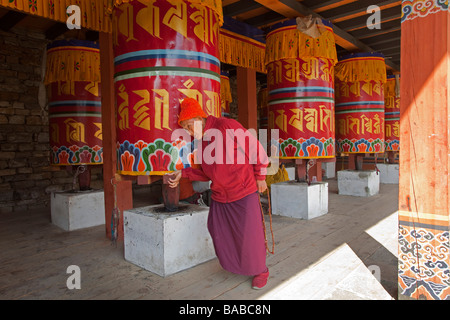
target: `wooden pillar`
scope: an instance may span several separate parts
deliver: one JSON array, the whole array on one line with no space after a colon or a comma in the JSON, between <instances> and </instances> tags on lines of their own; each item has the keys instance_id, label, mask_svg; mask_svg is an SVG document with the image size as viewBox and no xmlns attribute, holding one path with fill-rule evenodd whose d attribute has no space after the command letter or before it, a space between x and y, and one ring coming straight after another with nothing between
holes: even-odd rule
<instances>
[{"instance_id":1,"label":"wooden pillar","mask_svg":"<svg viewBox=\"0 0 450 320\"><path fill-rule=\"evenodd\" d=\"M450 14L448 8L442 1L417 1L404 1L402 2L401 49L401 80L400 140L399 219L399 255L398 268L399 299L409 298L418 299L450 299L449 209L450 205L448 192L449 180L449 146L450 68ZM421 7L425 11L418 11Z\"/></svg>"},{"instance_id":2,"label":"wooden pillar","mask_svg":"<svg viewBox=\"0 0 450 320\"><path fill-rule=\"evenodd\" d=\"M308 159L294 159L295 165L295 180L301 182L307 182L311 183L313 180L313 178L315 175L317 183L318 182L322 181L322 159L313 159L314 163L311 167L308 164L310 160Z\"/></svg>"},{"instance_id":3,"label":"wooden pillar","mask_svg":"<svg viewBox=\"0 0 450 320\"><path fill-rule=\"evenodd\" d=\"M317 159L316 158L315 163L310 169L308 175L311 183L313 181L313 177L315 177L316 181L318 182L322 181L322 163L321 159Z\"/></svg>"},{"instance_id":4,"label":"wooden pillar","mask_svg":"<svg viewBox=\"0 0 450 320\"><path fill-rule=\"evenodd\" d=\"M238 121L247 129L251 128L257 131L257 109L256 74L256 70L241 67L237 67L237 91L238 97L237 101L238 105Z\"/></svg>"},{"instance_id":5,"label":"wooden pillar","mask_svg":"<svg viewBox=\"0 0 450 320\"><path fill-rule=\"evenodd\" d=\"M306 169L307 165L307 160L300 159L296 159L295 162L295 169L296 167L295 174L295 180L301 182L306 182L307 178L307 173Z\"/></svg>"},{"instance_id":6,"label":"wooden pillar","mask_svg":"<svg viewBox=\"0 0 450 320\"><path fill-rule=\"evenodd\" d=\"M103 147L103 176L104 188L105 210L105 224L107 237L111 239L111 221L113 208L115 203L114 194L117 196L117 206L121 213L119 218L118 231L118 240L123 240L123 211L133 207L132 192L132 181L120 181L120 179L116 179L117 160L116 155L116 131L115 108L114 77L114 67L113 60L114 58L112 46L112 34L108 33L100 32L99 36L100 50L101 74L102 110L102 125Z\"/></svg>"},{"instance_id":7,"label":"wooden pillar","mask_svg":"<svg viewBox=\"0 0 450 320\"><path fill-rule=\"evenodd\" d=\"M363 169L363 165L364 155L351 153L352 154L348 154L348 170L361 170Z\"/></svg>"},{"instance_id":8,"label":"wooden pillar","mask_svg":"<svg viewBox=\"0 0 450 320\"><path fill-rule=\"evenodd\" d=\"M395 163L395 159L396 153L395 151L388 151L387 154L387 162L391 164Z\"/></svg>"}]
</instances>

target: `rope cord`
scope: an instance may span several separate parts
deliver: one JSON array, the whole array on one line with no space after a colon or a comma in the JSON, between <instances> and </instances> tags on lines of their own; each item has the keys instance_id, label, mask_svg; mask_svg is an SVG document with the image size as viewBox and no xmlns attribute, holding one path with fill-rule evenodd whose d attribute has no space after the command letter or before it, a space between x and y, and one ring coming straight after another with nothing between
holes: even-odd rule
<instances>
[{"instance_id":1,"label":"rope cord","mask_svg":"<svg viewBox=\"0 0 450 320\"><path fill-rule=\"evenodd\" d=\"M272 240L272 250L269 249L267 237L267 233L265 221L264 214L261 202L261 200L259 197L262 217L263 227L265 242L266 251L271 254L274 254L274 246L275 248L274 235L272 225L272 221L271 206L269 189L267 189L268 199L269 211L268 211L270 223L270 229Z\"/></svg>"}]
</instances>

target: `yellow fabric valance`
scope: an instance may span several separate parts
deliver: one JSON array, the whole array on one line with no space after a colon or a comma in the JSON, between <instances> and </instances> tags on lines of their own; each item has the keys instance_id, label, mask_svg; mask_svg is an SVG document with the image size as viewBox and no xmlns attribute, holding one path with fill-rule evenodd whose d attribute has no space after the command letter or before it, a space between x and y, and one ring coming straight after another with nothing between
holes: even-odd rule
<instances>
[{"instance_id":1,"label":"yellow fabric valance","mask_svg":"<svg viewBox=\"0 0 450 320\"><path fill-rule=\"evenodd\" d=\"M278 28L272 31L267 35L266 44L266 50L265 61L266 65L271 62L282 59L301 58L308 58L315 57L331 59L336 63L337 61L337 57L334 34L332 28L324 25L319 27L321 33L319 37L313 38L298 30L296 25L289 25L284 27Z\"/></svg>"},{"instance_id":2,"label":"yellow fabric valance","mask_svg":"<svg viewBox=\"0 0 450 320\"><path fill-rule=\"evenodd\" d=\"M264 62L266 45L265 44L253 39L233 32L225 29L221 28L219 32L219 49L220 61L231 65L254 69L259 72L266 73L266 70Z\"/></svg>"},{"instance_id":3,"label":"yellow fabric valance","mask_svg":"<svg viewBox=\"0 0 450 320\"><path fill-rule=\"evenodd\" d=\"M65 23L73 13L67 14L66 11L69 6L76 5L80 8L80 13L81 19L80 24L82 28L111 33L112 31L111 14L113 7L125 3L138 0L0 0L0 6L21 11L30 14ZM216 12L221 25L223 21L222 4L222 0L184 0L193 4L200 4L210 8ZM142 3L146 0L140 0Z\"/></svg>"},{"instance_id":4,"label":"yellow fabric valance","mask_svg":"<svg viewBox=\"0 0 450 320\"><path fill-rule=\"evenodd\" d=\"M397 87L399 84L394 76L389 76L384 86L384 91L385 97L391 96L394 97L398 96L399 90L399 88Z\"/></svg>"},{"instance_id":5,"label":"yellow fabric valance","mask_svg":"<svg viewBox=\"0 0 450 320\"><path fill-rule=\"evenodd\" d=\"M386 67L384 57L380 54L373 53L367 54L362 53L340 60L335 67L335 76L341 81L345 82L368 81L372 80L377 81L386 82Z\"/></svg>"},{"instance_id":6,"label":"yellow fabric valance","mask_svg":"<svg viewBox=\"0 0 450 320\"><path fill-rule=\"evenodd\" d=\"M46 85L53 82L62 81L83 81L100 82L101 78L100 71L100 52L99 48L86 41L76 40L61 40L53 42L55 43L47 51L47 59L45 79L44 82Z\"/></svg>"},{"instance_id":7,"label":"yellow fabric valance","mask_svg":"<svg viewBox=\"0 0 450 320\"><path fill-rule=\"evenodd\" d=\"M268 88L267 87L261 88L257 96L258 104L258 108L263 108L267 107L268 103Z\"/></svg>"},{"instance_id":8,"label":"yellow fabric valance","mask_svg":"<svg viewBox=\"0 0 450 320\"><path fill-rule=\"evenodd\" d=\"M209 8L213 10L218 15L220 23L221 26L223 22L223 20L222 0L183 0L192 4L199 4ZM112 13L112 10L114 6L118 6L124 3L129 3L137 0L107 0L109 3L107 9L109 13ZM145 2L145 0L144 0L140 0L138 1Z\"/></svg>"},{"instance_id":9,"label":"yellow fabric valance","mask_svg":"<svg viewBox=\"0 0 450 320\"><path fill-rule=\"evenodd\" d=\"M30 14L66 23L67 19L74 13L67 14L66 11L68 6L77 5L80 9L81 27L104 32L111 32L112 28L111 24L111 20L107 11L110 0L0 0L0 6L21 11Z\"/></svg>"},{"instance_id":10,"label":"yellow fabric valance","mask_svg":"<svg viewBox=\"0 0 450 320\"><path fill-rule=\"evenodd\" d=\"M220 79L221 85L220 89L221 101L224 102L232 102L232 95L230 85L230 81L228 76L221 74Z\"/></svg>"}]
</instances>

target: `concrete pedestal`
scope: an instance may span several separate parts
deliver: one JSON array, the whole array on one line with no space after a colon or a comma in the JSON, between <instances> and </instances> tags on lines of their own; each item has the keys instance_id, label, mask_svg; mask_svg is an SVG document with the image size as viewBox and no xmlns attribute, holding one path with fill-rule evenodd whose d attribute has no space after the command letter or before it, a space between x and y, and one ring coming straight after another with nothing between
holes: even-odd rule
<instances>
[{"instance_id":1,"label":"concrete pedestal","mask_svg":"<svg viewBox=\"0 0 450 320\"><path fill-rule=\"evenodd\" d=\"M128 210L124 212L124 251L126 260L147 270L164 277L194 266L216 257L211 237L207 229L207 220L209 208L190 204L180 204L177 212L167 213L162 205L156 205Z\"/></svg>"},{"instance_id":2,"label":"concrete pedestal","mask_svg":"<svg viewBox=\"0 0 450 320\"><path fill-rule=\"evenodd\" d=\"M289 180L295 180L295 172L296 168L294 167L289 167L285 168L288 174Z\"/></svg>"},{"instance_id":3,"label":"concrete pedestal","mask_svg":"<svg viewBox=\"0 0 450 320\"><path fill-rule=\"evenodd\" d=\"M272 214L308 220L328 213L328 183L322 182L313 183L308 186L308 184L294 181L287 181L285 182L277 183L271 185L271 200Z\"/></svg>"},{"instance_id":4,"label":"concrete pedestal","mask_svg":"<svg viewBox=\"0 0 450 320\"><path fill-rule=\"evenodd\" d=\"M104 190L90 190L92 191L72 192L54 192L51 196L51 220L53 224L67 231L75 230L105 224Z\"/></svg>"},{"instance_id":5,"label":"concrete pedestal","mask_svg":"<svg viewBox=\"0 0 450 320\"><path fill-rule=\"evenodd\" d=\"M342 170L337 172L338 189L338 193L342 195L360 196L365 197L371 196L375 195L379 193L380 175L375 172L377 171L361 170Z\"/></svg>"},{"instance_id":6,"label":"concrete pedestal","mask_svg":"<svg viewBox=\"0 0 450 320\"><path fill-rule=\"evenodd\" d=\"M322 164L322 168L325 172L324 173L323 178L328 179L335 178L336 174L336 162L323 162Z\"/></svg>"},{"instance_id":7,"label":"concrete pedestal","mask_svg":"<svg viewBox=\"0 0 450 320\"><path fill-rule=\"evenodd\" d=\"M383 163L381 164L377 164L377 168L379 169L380 179L380 183L391 184L399 184L399 164L387 164Z\"/></svg>"}]
</instances>

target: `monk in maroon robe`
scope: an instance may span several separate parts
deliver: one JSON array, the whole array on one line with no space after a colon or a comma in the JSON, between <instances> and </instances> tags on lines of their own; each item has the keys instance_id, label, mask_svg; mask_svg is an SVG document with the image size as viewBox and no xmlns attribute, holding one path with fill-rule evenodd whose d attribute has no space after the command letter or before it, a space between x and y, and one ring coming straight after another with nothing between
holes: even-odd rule
<instances>
[{"instance_id":1,"label":"monk in maroon robe","mask_svg":"<svg viewBox=\"0 0 450 320\"><path fill-rule=\"evenodd\" d=\"M187 168L175 172L175 177L168 182L171 187L177 186L181 177L199 181L211 181L211 201L208 219L208 228L214 244L215 251L221 265L224 269L234 273L253 276L252 285L253 289L262 289L266 284L270 273L266 265L266 250L261 207L258 193L264 192L267 187L265 180L268 158L259 141L238 122L232 119L206 116L198 102L191 98L185 98L181 104L179 123L189 134L199 141L198 153L203 157L199 168Z\"/></svg>"}]
</instances>

